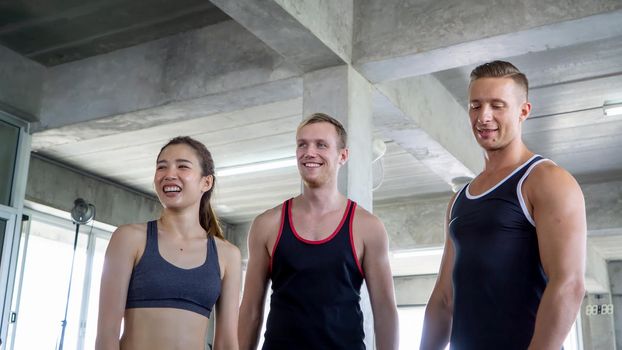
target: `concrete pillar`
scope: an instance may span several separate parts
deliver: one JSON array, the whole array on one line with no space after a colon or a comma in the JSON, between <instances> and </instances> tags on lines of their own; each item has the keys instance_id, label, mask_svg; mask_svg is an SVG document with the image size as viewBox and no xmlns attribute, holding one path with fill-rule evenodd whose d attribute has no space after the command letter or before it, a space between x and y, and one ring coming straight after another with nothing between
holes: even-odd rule
<instances>
[{"instance_id":1,"label":"concrete pillar","mask_svg":"<svg viewBox=\"0 0 622 350\"><path fill-rule=\"evenodd\" d=\"M341 169L339 175L339 188L340 192L355 201L364 208L372 212L372 119L371 86L367 81L349 66L338 66L320 70L305 74L303 78L303 117L315 112L325 113L339 120L344 126L348 133L349 160ZM374 349L373 316L366 284L361 290L361 307L364 317L365 343L367 349Z\"/></svg>"},{"instance_id":2,"label":"concrete pillar","mask_svg":"<svg viewBox=\"0 0 622 350\"><path fill-rule=\"evenodd\" d=\"M616 349L616 345L614 329L614 315L607 314L593 315L587 315L586 308L592 305L597 305L608 304L612 302L611 296L607 293L601 294L588 294L584 298L580 312L582 337L584 350L607 350Z\"/></svg>"},{"instance_id":3,"label":"concrete pillar","mask_svg":"<svg viewBox=\"0 0 622 350\"><path fill-rule=\"evenodd\" d=\"M339 120L344 126L348 133L348 146L350 150L350 156L348 162L341 168L339 176L339 189L343 194L356 201L361 206L372 212L372 175L371 171L372 151L372 119L371 86L365 79L349 66L338 66L320 70L305 74L303 78L303 116L305 117L315 112L325 113Z\"/></svg>"},{"instance_id":4,"label":"concrete pillar","mask_svg":"<svg viewBox=\"0 0 622 350\"><path fill-rule=\"evenodd\" d=\"M618 336L618 335L622 334L622 261L617 260L607 262L607 264L610 286L611 298L611 302L614 306L613 323L615 333L614 340L616 347L622 349L622 337Z\"/></svg>"}]
</instances>

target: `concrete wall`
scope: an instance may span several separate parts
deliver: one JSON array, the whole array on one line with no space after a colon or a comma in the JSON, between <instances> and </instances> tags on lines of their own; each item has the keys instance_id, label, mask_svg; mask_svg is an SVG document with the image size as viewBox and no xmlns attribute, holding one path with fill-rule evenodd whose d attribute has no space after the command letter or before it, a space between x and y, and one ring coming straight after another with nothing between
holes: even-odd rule
<instances>
[{"instance_id":1,"label":"concrete wall","mask_svg":"<svg viewBox=\"0 0 622 350\"><path fill-rule=\"evenodd\" d=\"M451 197L451 193L447 193L438 196L425 198L405 198L400 200L374 204L374 214L378 216L383 222L390 238L390 250L419 248L427 246L435 246L442 245L444 241L444 224L446 208Z\"/></svg>"},{"instance_id":2,"label":"concrete wall","mask_svg":"<svg viewBox=\"0 0 622 350\"><path fill-rule=\"evenodd\" d=\"M4 110L32 122L37 120L41 106L42 88L45 75L45 67L28 59L23 57L12 51L0 45L0 107Z\"/></svg>"},{"instance_id":3,"label":"concrete wall","mask_svg":"<svg viewBox=\"0 0 622 350\"><path fill-rule=\"evenodd\" d=\"M436 275L420 275L416 276L404 276L394 277L394 283L396 299L397 306L422 305L426 305L433 288L436 281Z\"/></svg>"},{"instance_id":4,"label":"concrete wall","mask_svg":"<svg viewBox=\"0 0 622 350\"><path fill-rule=\"evenodd\" d=\"M590 230L602 230L607 229L622 228L622 180L601 183L581 184L582 189L585 197L588 228Z\"/></svg>"},{"instance_id":5,"label":"concrete wall","mask_svg":"<svg viewBox=\"0 0 622 350\"><path fill-rule=\"evenodd\" d=\"M240 249L241 255L243 260L248 259L248 250L247 241L248 233L251 225L251 221L246 223L236 224L230 225L230 229L226 237L231 243L235 245Z\"/></svg>"},{"instance_id":6,"label":"concrete wall","mask_svg":"<svg viewBox=\"0 0 622 350\"><path fill-rule=\"evenodd\" d=\"M35 155L31 157L26 190L26 199L30 201L45 205L68 212L72 210L75 198L82 198L96 207L96 221L116 226L124 224L149 221L158 218L161 206L158 200L154 197L130 190L87 174L76 171Z\"/></svg>"}]
</instances>

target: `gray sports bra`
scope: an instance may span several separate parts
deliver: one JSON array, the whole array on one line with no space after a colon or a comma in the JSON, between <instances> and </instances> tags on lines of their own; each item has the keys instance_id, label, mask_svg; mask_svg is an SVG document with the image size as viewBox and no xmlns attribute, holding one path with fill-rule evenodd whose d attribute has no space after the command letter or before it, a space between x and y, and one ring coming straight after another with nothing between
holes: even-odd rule
<instances>
[{"instance_id":1,"label":"gray sports bra","mask_svg":"<svg viewBox=\"0 0 622 350\"><path fill-rule=\"evenodd\" d=\"M145 251L137 265L135 266L130 279L126 304L126 309L133 308L174 308L187 310L198 313L209 318L211 311L221 292L221 278L217 252L214 237L208 236L207 255L205 262L200 266L189 269L180 268L167 261L160 255L158 247L157 221L149 221L147 228L147 235Z\"/></svg>"}]
</instances>

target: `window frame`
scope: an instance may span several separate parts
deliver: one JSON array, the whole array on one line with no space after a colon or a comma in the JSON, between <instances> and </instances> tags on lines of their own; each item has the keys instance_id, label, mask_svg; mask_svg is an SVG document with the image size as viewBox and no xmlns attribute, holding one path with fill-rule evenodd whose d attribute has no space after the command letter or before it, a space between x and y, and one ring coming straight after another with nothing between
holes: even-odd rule
<instances>
[{"instance_id":1,"label":"window frame","mask_svg":"<svg viewBox=\"0 0 622 350\"><path fill-rule=\"evenodd\" d=\"M88 318L90 292L93 278L100 278L92 275L96 239L101 238L108 241L116 227L95 221L85 225L81 225L80 232L87 235L86 256L86 263L82 267L74 266L74 274L78 273L77 268L83 268L84 279L82 285L80 297L79 324L78 339L66 339L66 342L77 341L76 348L80 349L84 347L86 330ZM32 202L26 201L26 205L23 209L24 217L27 218L24 226L28 229L24 233L24 247L23 252L19 257L19 261L21 272L19 278L12 287L14 291L13 305L15 310L9 310L19 315L19 306L21 301L23 282L23 269L26 261L28 242L31 234L30 229L32 221L37 221L41 223L55 226L75 232L75 225L71 218L70 213L42 205ZM10 347L5 348L12 350L15 345L15 339L19 325L19 316L11 329ZM20 240L23 239L20 232Z\"/></svg>"}]
</instances>

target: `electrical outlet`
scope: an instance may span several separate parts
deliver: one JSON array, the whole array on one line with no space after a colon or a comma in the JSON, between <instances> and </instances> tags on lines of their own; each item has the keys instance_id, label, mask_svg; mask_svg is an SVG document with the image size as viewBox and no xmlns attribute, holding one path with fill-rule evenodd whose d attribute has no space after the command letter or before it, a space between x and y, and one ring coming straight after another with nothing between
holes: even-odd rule
<instances>
[{"instance_id":1,"label":"electrical outlet","mask_svg":"<svg viewBox=\"0 0 622 350\"><path fill-rule=\"evenodd\" d=\"M604 315L612 315L614 312L613 304L591 304L586 306L585 311L587 316Z\"/></svg>"}]
</instances>

